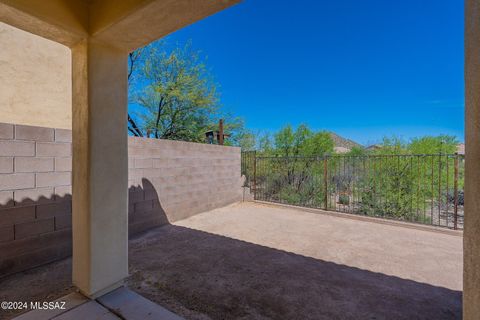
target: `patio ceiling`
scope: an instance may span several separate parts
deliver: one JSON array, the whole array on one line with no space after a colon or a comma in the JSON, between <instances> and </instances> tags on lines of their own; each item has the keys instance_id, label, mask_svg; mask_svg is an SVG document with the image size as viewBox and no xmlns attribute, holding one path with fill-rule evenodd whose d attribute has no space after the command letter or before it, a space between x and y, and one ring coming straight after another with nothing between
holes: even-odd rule
<instances>
[{"instance_id":1,"label":"patio ceiling","mask_svg":"<svg viewBox=\"0 0 480 320\"><path fill-rule=\"evenodd\" d=\"M89 36L102 41L114 44L119 49L128 52L145 45L174 31L226 8L240 1L238 0L126 0L122 1L110 0L97 0L93 1L77 0L50 0L46 1L36 0L0 0L0 20L13 26L63 44L70 47L82 39Z\"/></svg>"}]
</instances>

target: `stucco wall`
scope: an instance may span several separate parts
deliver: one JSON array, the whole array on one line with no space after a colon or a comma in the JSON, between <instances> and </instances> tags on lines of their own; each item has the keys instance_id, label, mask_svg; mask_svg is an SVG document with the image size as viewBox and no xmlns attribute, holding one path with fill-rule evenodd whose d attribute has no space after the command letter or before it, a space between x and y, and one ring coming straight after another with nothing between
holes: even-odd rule
<instances>
[{"instance_id":1,"label":"stucco wall","mask_svg":"<svg viewBox=\"0 0 480 320\"><path fill-rule=\"evenodd\" d=\"M480 199L480 81L480 3L476 0L467 0L465 4L465 95L465 117L466 121L465 132L466 151L465 158L465 217L464 240L464 267L463 290L463 319L469 320L474 319L479 319L480 315Z\"/></svg>"},{"instance_id":2,"label":"stucco wall","mask_svg":"<svg viewBox=\"0 0 480 320\"><path fill-rule=\"evenodd\" d=\"M0 123L0 276L27 269L34 266L65 257L71 254L71 130L8 124ZM242 186L240 174L240 148L175 141L135 138L131 137L128 144L129 154L129 231L131 235L151 228L179 220L198 213L242 200Z\"/></svg>"},{"instance_id":3,"label":"stucco wall","mask_svg":"<svg viewBox=\"0 0 480 320\"><path fill-rule=\"evenodd\" d=\"M0 22L0 80L0 121L8 123L71 129L71 105L72 101L71 88L71 56L70 49L57 43L15 28Z\"/></svg>"}]
</instances>

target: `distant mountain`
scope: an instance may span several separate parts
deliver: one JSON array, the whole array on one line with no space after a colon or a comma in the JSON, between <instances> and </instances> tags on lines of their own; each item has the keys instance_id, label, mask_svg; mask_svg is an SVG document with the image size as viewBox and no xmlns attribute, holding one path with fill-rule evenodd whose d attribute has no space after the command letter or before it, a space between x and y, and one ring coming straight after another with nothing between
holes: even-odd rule
<instances>
[{"instance_id":1,"label":"distant mountain","mask_svg":"<svg viewBox=\"0 0 480 320\"><path fill-rule=\"evenodd\" d=\"M333 132L329 132L330 135L334 143L335 148L346 149L350 150L354 147L358 147L362 148L364 147L360 144L352 140L343 137Z\"/></svg>"}]
</instances>

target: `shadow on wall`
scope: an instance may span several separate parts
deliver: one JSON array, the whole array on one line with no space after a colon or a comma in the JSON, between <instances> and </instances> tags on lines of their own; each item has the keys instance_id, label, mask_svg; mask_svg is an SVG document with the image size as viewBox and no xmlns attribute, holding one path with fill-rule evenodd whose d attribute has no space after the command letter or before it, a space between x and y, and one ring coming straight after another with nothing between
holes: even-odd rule
<instances>
[{"instance_id":1,"label":"shadow on wall","mask_svg":"<svg viewBox=\"0 0 480 320\"><path fill-rule=\"evenodd\" d=\"M7 198L0 206L0 277L46 263L67 257L71 254L71 245L72 241L71 230L71 194L59 195L53 194L49 197L40 195L34 199L26 197L21 197L22 201L16 201ZM20 193L24 190L18 190L14 192ZM41 193L41 189L33 191Z\"/></svg>"},{"instance_id":2,"label":"shadow on wall","mask_svg":"<svg viewBox=\"0 0 480 320\"><path fill-rule=\"evenodd\" d=\"M59 195L52 194L49 198L42 195L35 199L25 198L20 202L16 202L12 199L6 199L4 204L0 204L0 278L7 275L61 259L69 257L72 251L72 198L71 194ZM147 179L142 179L142 187L129 187L129 206L128 215L130 236L137 234L154 227L168 224L168 218L160 203L159 198L151 182Z\"/></svg>"},{"instance_id":3,"label":"shadow on wall","mask_svg":"<svg viewBox=\"0 0 480 320\"><path fill-rule=\"evenodd\" d=\"M144 178L142 180L142 186L131 186L129 189L129 199L128 216L129 236L132 236L152 228L170 223L167 215L160 202L160 199L156 190L152 183L148 179Z\"/></svg>"}]
</instances>

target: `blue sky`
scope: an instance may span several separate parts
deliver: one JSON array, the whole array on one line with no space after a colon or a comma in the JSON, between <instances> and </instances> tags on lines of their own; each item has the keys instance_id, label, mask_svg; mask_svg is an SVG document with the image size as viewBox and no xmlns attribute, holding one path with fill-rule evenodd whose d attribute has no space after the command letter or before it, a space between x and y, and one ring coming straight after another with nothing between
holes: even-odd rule
<instances>
[{"instance_id":1,"label":"blue sky","mask_svg":"<svg viewBox=\"0 0 480 320\"><path fill-rule=\"evenodd\" d=\"M464 131L463 30L463 0L408 0L396 1L374 0L299 0L295 1L269 0L246 0L237 5L168 36L167 43L183 43L191 38L193 47L208 56L208 65L220 86L222 103L227 110L244 118L250 130L274 131L288 123L295 125L306 122L311 128L331 130L364 144L379 141L382 137L395 135L407 139L414 136L433 134L453 134L463 141Z\"/></svg>"}]
</instances>

